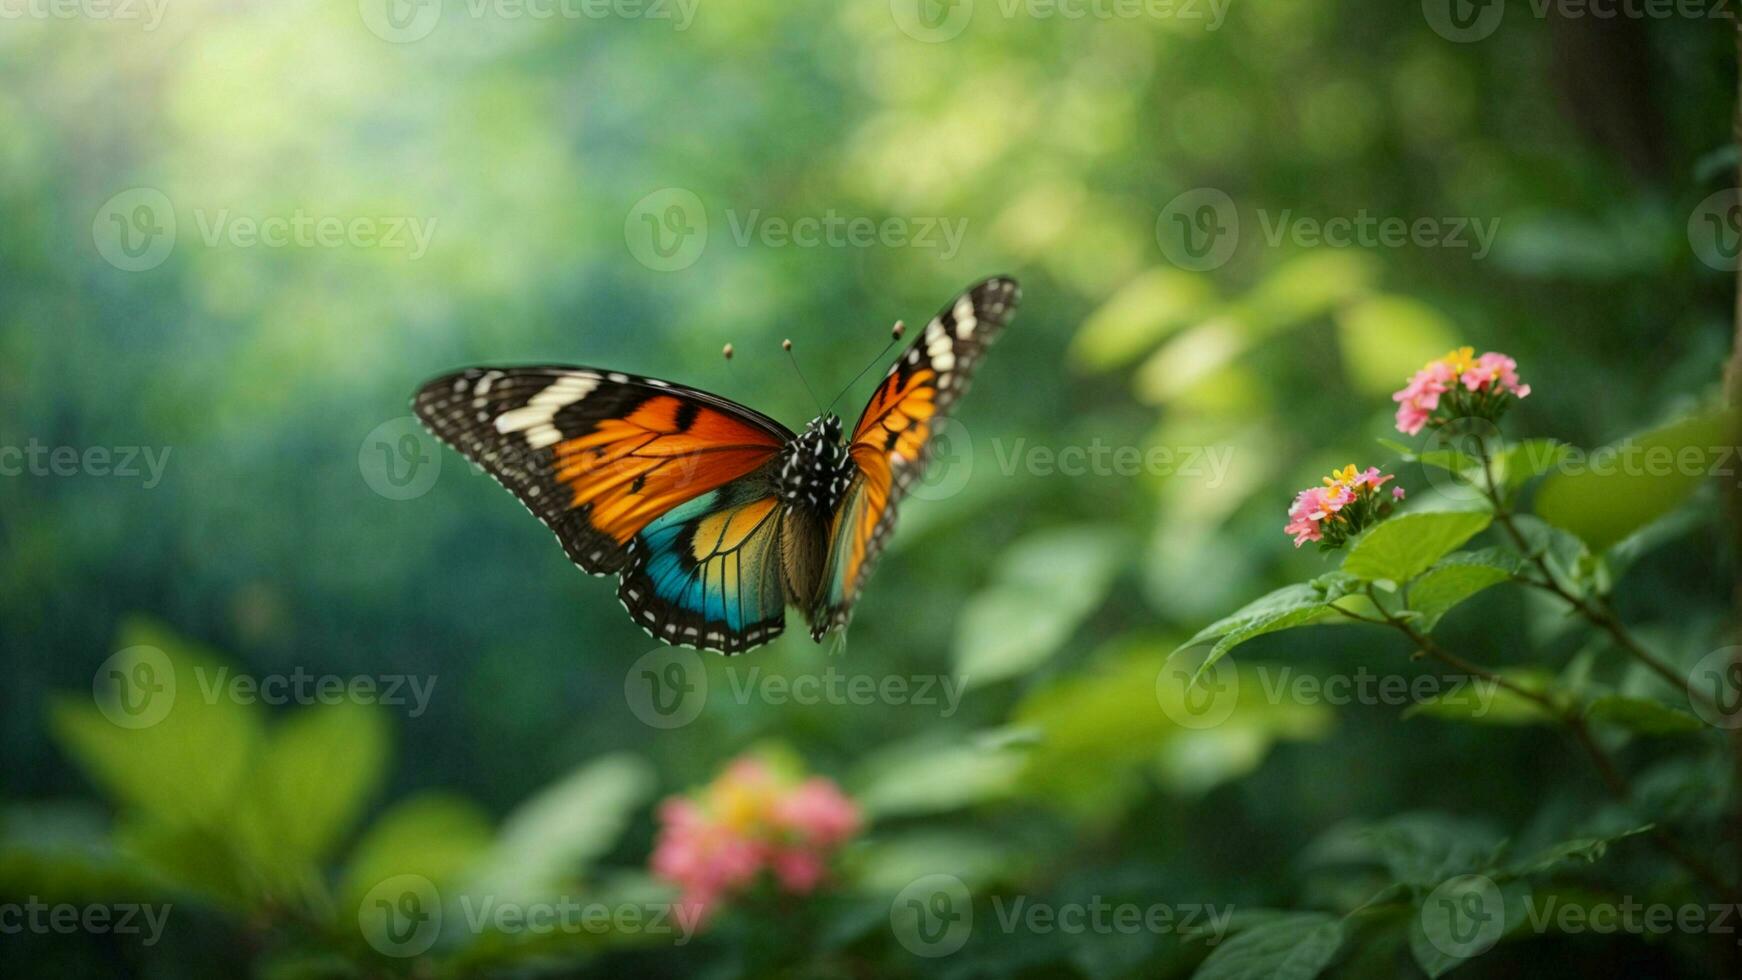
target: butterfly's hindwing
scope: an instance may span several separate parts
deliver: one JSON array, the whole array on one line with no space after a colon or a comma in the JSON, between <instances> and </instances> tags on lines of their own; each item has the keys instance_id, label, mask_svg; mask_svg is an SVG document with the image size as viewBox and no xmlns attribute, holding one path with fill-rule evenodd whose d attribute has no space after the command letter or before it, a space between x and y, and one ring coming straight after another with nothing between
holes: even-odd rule
<instances>
[{"instance_id":1,"label":"butterfly's hindwing","mask_svg":"<svg viewBox=\"0 0 1742 980\"><path fill-rule=\"evenodd\" d=\"M666 642L735 654L769 641L783 631L786 597L781 578L780 528L783 509L767 469L682 504L647 525L632 542L630 565L623 575L618 594L631 615L651 634Z\"/></svg>"},{"instance_id":2,"label":"butterfly's hindwing","mask_svg":"<svg viewBox=\"0 0 1742 980\"><path fill-rule=\"evenodd\" d=\"M825 581L811 619L813 637L820 639L828 629L845 626L855 603L893 526L899 501L924 471L929 441L956 400L967 390L972 374L984 352L1009 321L1020 298L1020 289L1012 278L992 277L970 288L933 318L880 382L853 431L848 449L858 471L832 520Z\"/></svg>"}]
</instances>

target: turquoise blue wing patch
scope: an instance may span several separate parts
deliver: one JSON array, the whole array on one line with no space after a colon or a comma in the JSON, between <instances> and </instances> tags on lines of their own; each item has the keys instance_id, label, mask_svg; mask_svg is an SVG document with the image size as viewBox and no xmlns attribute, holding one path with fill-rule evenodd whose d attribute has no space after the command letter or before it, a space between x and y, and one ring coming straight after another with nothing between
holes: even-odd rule
<instances>
[{"instance_id":1,"label":"turquoise blue wing patch","mask_svg":"<svg viewBox=\"0 0 1742 980\"><path fill-rule=\"evenodd\" d=\"M780 531L782 507L777 496L761 481L740 480L678 506L647 525L631 542L632 566L624 572L618 593L628 611L651 635L665 642L714 650L730 656L767 642L784 630L785 595L781 573Z\"/></svg>"}]
</instances>

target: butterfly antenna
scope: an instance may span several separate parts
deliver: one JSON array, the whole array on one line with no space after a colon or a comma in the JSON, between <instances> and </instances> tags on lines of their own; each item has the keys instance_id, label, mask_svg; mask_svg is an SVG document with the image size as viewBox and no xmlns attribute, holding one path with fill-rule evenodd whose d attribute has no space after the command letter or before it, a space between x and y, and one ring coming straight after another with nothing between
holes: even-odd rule
<instances>
[{"instance_id":1,"label":"butterfly antenna","mask_svg":"<svg viewBox=\"0 0 1742 980\"><path fill-rule=\"evenodd\" d=\"M820 401L799 366L793 351L793 344L789 338L782 341L782 348L786 352L795 372L819 409L819 415L827 414L827 410L822 407Z\"/></svg>"},{"instance_id":2,"label":"butterfly antenna","mask_svg":"<svg viewBox=\"0 0 1742 980\"><path fill-rule=\"evenodd\" d=\"M829 404L828 408L832 409L835 403L855 385L865 373L884 359L890 349L894 347L902 338L905 328L903 322L897 321L891 329L891 342L848 382Z\"/></svg>"}]
</instances>

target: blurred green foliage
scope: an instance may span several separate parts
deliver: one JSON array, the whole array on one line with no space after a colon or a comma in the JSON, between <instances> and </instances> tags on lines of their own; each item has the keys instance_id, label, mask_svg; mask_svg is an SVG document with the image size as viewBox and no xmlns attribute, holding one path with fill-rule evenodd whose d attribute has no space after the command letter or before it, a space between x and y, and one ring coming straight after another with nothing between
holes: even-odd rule
<instances>
[{"instance_id":1,"label":"blurred green foliage","mask_svg":"<svg viewBox=\"0 0 1742 980\"><path fill-rule=\"evenodd\" d=\"M6 936L8 971L62 976L620 975L1428 975L1462 965L1435 897L1462 901L1472 875L1507 896L1503 937L1458 975L1713 975L1734 968L1722 937L1536 929L1515 917L1525 894L1589 909L1619 901L1726 901L1655 844L1669 830L1733 882L1733 772L1723 732L1690 724L1686 697L1542 590L1499 587L1509 562L1485 516L1398 516L1350 552L1341 573L1412 585L1412 623L1521 687L1585 709L1593 737L1621 761L1634 802L1619 804L1570 738L1527 698L1336 704L1287 684L1199 728L1205 650L1167 659L1183 640L1260 595L1273 604L1203 635L1239 689L1265 693L1288 677L1443 672L1382 629L1329 623L1365 596L1339 576L1338 557L1294 549L1280 531L1294 490L1347 462L1389 465L1424 504L1465 467L1393 436L1389 393L1425 360L1461 343L1514 355L1531 385L1505 427L1517 439L1708 448L1733 442L1708 413L1729 350L1733 278L1702 263L1688 242L1688 215L1732 180L1730 32L1722 20L1539 18L1509 9L1499 31L1460 45L1432 31L1419 6L1249 0L1213 30L1184 18L1052 18L981 0L961 33L938 44L898 27L899 4L702 3L686 29L646 17L504 17L499 6L447 3L427 37L395 44L369 28L379 5L170 3L157 27L100 18L0 20L0 447L148 447L166 460L161 480L49 469L0 476L0 902L171 902L164 935L27 933ZM994 271L1023 282L1025 305L960 409L952 463L905 510L840 657L799 632L734 662L707 656L704 710L686 726L645 725L625 696L626 671L655 645L491 482L429 443L434 482L405 500L371 484L420 382L472 362L593 363L693 383L801 423L814 409L774 345L789 337L825 395L878 351L886 331ZM872 824L824 894L803 902L747 901L687 943L616 921L599 930L529 934L456 899L633 907L671 900L647 873L657 800L708 780L726 759L772 741L838 781ZM1543 455L1506 457L1500 475L1535 555L1682 673L1732 640L1719 480L1567 473ZM1265 228L1285 213L1498 222L1493 248L1304 246ZM771 245L736 233L752 216L966 221L961 249ZM208 693L214 677L413 677L432 683L426 711L405 704L253 704ZM239 245L231 221L303 216L417 221L428 249ZM1217 269L1169 263L1157 230L1166 203L1195 187L1229 196L1242 224L1237 247ZM1003 928L1004 912L1096 902L1232 909L1225 930ZM891 905L917 880L952 875L972 894L973 934L949 956L925 958L904 944ZM171 203L175 244L159 265L129 272L103 257L106 208L118 193L153 187ZM635 257L636 203L665 187L703 202L710 231L699 257L675 272ZM941 693L808 704L765 694L825 672L922 682ZM110 672L161 681L146 650L170 657L173 707L143 728L100 694ZM449 921L424 953L385 918L402 875L430 882ZM1061 450L1138 448L1138 473L1062 470Z\"/></svg>"}]
</instances>

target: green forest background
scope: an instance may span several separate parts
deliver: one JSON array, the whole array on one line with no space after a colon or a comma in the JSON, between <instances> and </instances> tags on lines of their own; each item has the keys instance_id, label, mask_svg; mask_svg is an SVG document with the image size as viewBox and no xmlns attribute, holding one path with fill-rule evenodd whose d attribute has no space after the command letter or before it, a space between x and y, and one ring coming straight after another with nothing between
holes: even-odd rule
<instances>
[{"instance_id":1,"label":"green forest background","mask_svg":"<svg viewBox=\"0 0 1742 980\"><path fill-rule=\"evenodd\" d=\"M1465 871L1571 904L1736 902L1733 746L1606 633L1539 589L1489 588L1444 617L1438 642L1580 706L1598 690L1626 700L1589 726L1633 788L1619 803L1569 733L1513 704L1473 718L1428 703L1339 703L1268 678L1445 675L1385 629L1326 625L1256 636L1237 653L1243 695L1219 723L1195 727L1171 651L1210 622L1279 587L1336 571L1340 556L1293 548L1281 529L1293 494L1343 463L1384 466L1422 507L1456 491L1442 465L1393 447L1391 395L1426 361L1462 344L1511 354L1534 391L1501 424L1506 433L1593 448L1694 415L1707 447L1732 334L1736 227L1711 197L1736 185L1734 24L1725 16L1592 17L1560 5L1492 4L1466 29L1439 3L1259 0L1131 7L973 1L526 6L505 2L40 3L0 20L0 446L17 448L0 483L0 903L169 904L159 942L111 929L19 929L0 936L9 975L82 976L1315 976L1718 975L1735 967L1738 936L1693 929L1655 935L1519 925L1468 958L1421 939L1427 898ZM999 272L1022 280L1024 304L962 405L936 473L909 504L839 653L798 631L735 661L702 654L706 702L674 727L636 700L637 664L658 649L507 495L409 423L408 397L426 378L470 363L574 362L674 379L744 401L797 429L815 410L778 348L785 337L825 398L876 355L896 319L917 326L966 284ZM742 895L686 943L636 927L562 935L468 925L455 897L658 904L671 893L648 869L663 798L693 790L750 751L838 782L865 818L816 895ZM1559 491L1568 577L1680 673L1734 641L1725 487L1722 478L1572 482ZM1014 902L1231 908L1227 932L1003 926ZM305 676L425 685L424 701L267 704L215 690L213 679ZM416 954L368 932L372 888L408 873L439 887L447 924ZM960 883L973 928L945 953L900 918L912 884L938 874ZM121 725L103 685L154 678L141 647L173 662L178 693L158 724ZM1316 244L1300 227L1363 216L1471 230L1451 239ZM904 681L907 693L792 704L764 683L829 675ZM901 233L802 245L777 229L834 214ZM1665 845L1671 832L1718 880L1705 881Z\"/></svg>"}]
</instances>

